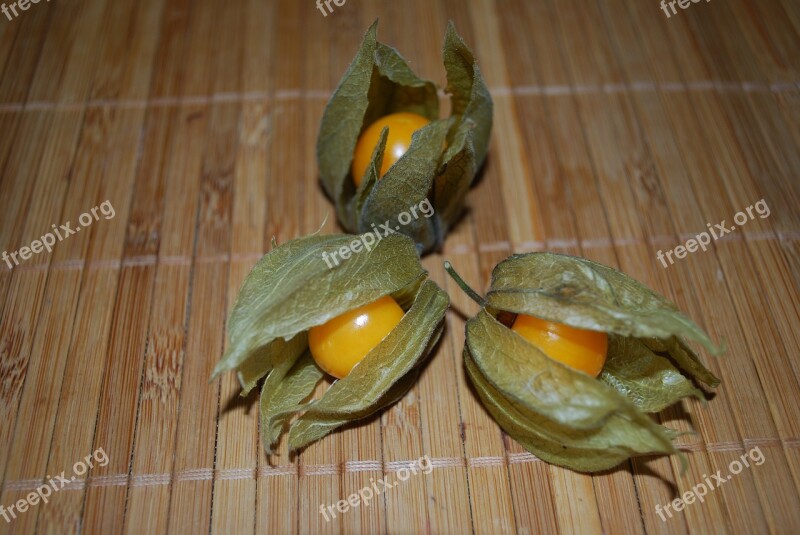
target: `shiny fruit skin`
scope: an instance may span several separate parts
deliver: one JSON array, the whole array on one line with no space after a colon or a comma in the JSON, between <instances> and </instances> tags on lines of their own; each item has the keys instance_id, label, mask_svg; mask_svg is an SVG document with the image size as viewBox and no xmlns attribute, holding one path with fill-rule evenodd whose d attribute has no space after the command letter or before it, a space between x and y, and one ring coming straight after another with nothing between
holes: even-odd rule
<instances>
[{"instance_id":1,"label":"shiny fruit skin","mask_svg":"<svg viewBox=\"0 0 800 535\"><path fill-rule=\"evenodd\" d=\"M362 133L357 142L351 171L355 185L359 186L370 164L373 152L380 139L380 134L384 127L389 128L386 146L380 171L379 178L383 176L393 164L397 162L408 149L411 143L413 133L431 122L426 118L420 115L408 112L398 112L383 117L374 122Z\"/></svg>"},{"instance_id":2,"label":"shiny fruit skin","mask_svg":"<svg viewBox=\"0 0 800 535\"><path fill-rule=\"evenodd\" d=\"M608 337L606 333L575 328L564 324L552 322L520 313L513 324L512 329L541 350L549 357L575 369L582 371L594 377L599 375L606 360L608 347Z\"/></svg>"},{"instance_id":3,"label":"shiny fruit skin","mask_svg":"<svg viewBox=\"0 0 800 535\"><path fill-rule=\"evenodd\" d=\"M391 296L385 296L373 302L347 312L309 330L309 345L312 356L321 369L335 377L341 379L347 376L354 367L398 325L404 314L403 310Z\"/></svg>"}]
</instances>

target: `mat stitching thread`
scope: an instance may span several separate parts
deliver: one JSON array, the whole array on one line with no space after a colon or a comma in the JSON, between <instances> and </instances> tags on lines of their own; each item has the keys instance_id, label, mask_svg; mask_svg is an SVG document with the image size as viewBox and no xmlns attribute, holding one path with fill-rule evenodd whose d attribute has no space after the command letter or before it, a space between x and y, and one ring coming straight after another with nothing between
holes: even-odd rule
<instances>
[{"instance_id":1,"label":"mat stitching thread","mask_svg":"<svg viewBox=\"0 0 800 535\"><path fill-rule=\"evenodd\" d=\"M580 245L584 249L602 248L615 246L642 245L660 245L677 242L675 236L651 236L645 239L631 238L601 238L580 240L555 238L544 241L526 241L518 243L515 248L510 241L500 241L492 243L479 244L477 249L480 253L516 250L520 251L531 250L576 248ZM189 266L193 263L190 256L171 255L159 257L155 255L142 255L116 259L86 261L82 260L71 260L40 264L23 264L13 269L21 271L41 271L49 268L53 270L101 269L117 269L121 267L142 266L150 266L155 264ZM717 242L742 241L746 237L748 241L758 242L763 241L793 242L800 241L800 232L755 232L743 235L733 235L721 237ZM253 262L259 260L265 253L243 253L241 254L224 254L196 257L195 263L204 264L218 262ZM473 247L463 244L449 247L444 253L454 255L471 254L475 252ZM696 236L691 233L681 233L679 239Z\"/></svg>"},{"instance_id":2,"label":"mat stitching thread","mask_svg":"<svg viewBox=\"0 0 800 535\"><path fill-rule=\"evenodd\" d=\"M341 464L264 466L257 472L255 468L239 468L214 470L210 468L191 469L178 472L174 477L170 473L133 475L130 479L130 487L166 485L174 481L179 482L216 480L249 480L277 476L312 476L339 475L356 472L379 472L385 474L409 467L418 460L389 461L383 467L381 461L373 460L344 462L343 469ZM500 456L486 456L467 459L455 458L430 458L430 465L434 468L485 468L500 467L542 461L534 455L528 452L509 453L508 457ZM800 448L800 438L779 439L769 438L745 439L741 442L732 441L709 444L698 443L677 445L678 449L687 453L745 451L755 446L764 447L782 447L786 449ZM128 474L114 474L71 481L64 489L81 490L87 487L124 486L128 484ZM6 482L3 491L23 491L34 490L43 483L43 479L26 479Z\"/></svg>"},{"instance_id":3,"label":"mat stitching thread","mask_svg":"<svg viewBox=\"0 0 800 535\"><path fill-rule=\"evenodd\" d=\"M548 96L600 94L611 94L661 91L669 92L715 91L722 93L738 92L751 93L781 93L795 91L800 87L800 81L777 83L707 81L676 82L663 82L635 81L630 83L559 85L531 85L489 88L494 97L507 96ZM177 97L156 97L148 99L94 99L84 102L76 102L34 101L26 103L10 103L0 104L0 112L46 111L50 110L75 111L85 108L95 108L110 107L136 109L159 107L202 105L217 103L232 103L260 101L275 101L309 99L329 99L332 93L324 90L307 90L299 89L278 90L272 95L265 91L238 93L223 93ZM446 95L440 91L440 97Z\"/></svg>"}]
</instances>

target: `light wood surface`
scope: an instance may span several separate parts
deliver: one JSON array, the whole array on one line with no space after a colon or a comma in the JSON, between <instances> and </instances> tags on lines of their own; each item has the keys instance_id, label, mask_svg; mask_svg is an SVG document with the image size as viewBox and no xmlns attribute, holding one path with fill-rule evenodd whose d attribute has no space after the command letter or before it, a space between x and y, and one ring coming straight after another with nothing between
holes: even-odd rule
<instances>
[{"instance_id":1,"label":"light wood surface","mask_svg":"<svg viewBox=\"0 0 800 535\"><path fill-rule=\"evenodd\" d=\"M348 0L324 17L312 0L55 0L34 4L11 20L0 14L0 248L10 254L108 199L116 211L11 269L0 263L0 504L6 508L101 447L109 459L9 522L0 517L0 533L787 533L800 533L800 16L797 0L738 0L692 3L668 19L656 1L596 0ZM282 442L277 455L267 459L258 436L257 395L241 398L233 375L207 382L226 344L225 321L244 278L275 236L280 243L317 230L336 232L335 212L319 186L314 149L321 113L370 23L380 16L379 39L397 48L419 74L444 86L440 47L450 18L475 52L495 100L495 124L487 166L469 197L469 210L439 253L424 258L424 266L453 299L443 340L412 392L379 416L331 435L293 457ZM478 401L461 364L464 322L477 308L444 274L444 258L482 292L494 265L510 253L542 250L579 254L619 268L671 298L729 349L722 357L702 356L723 383L710 403L685 402L658 415L661 422L688 433L679 439L689 463L684 473L678 458L639 457L606 474L582 475L543 463L502 433ZM656 256L763 200L771 211L665 269ZM757 446L765 458L664 522L655 512ZM398 484L370 503L326 521L319 507L334 504L381 478ZM434 469L398 483L396 470L426 456Z\"/></svg>"}]
</instances>

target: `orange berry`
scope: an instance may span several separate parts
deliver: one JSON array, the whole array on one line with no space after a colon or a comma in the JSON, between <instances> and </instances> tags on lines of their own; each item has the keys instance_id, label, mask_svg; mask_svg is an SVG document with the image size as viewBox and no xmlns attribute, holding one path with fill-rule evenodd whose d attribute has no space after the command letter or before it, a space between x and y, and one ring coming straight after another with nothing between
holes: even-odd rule
<instances>
[{"instance_id":1,"label":"orange berry","mask_svg":"<svg viewBox=\"0 0 800 535\"><path fill-rule=\"evenodd\" d=\"M379 173L379 178L386 174L389 168L403 156L410 146L413 133L431 122L426 118L418 114L407 112L399 112L385 116L373 123L362 133L357 142L353 161L351 167L352 176L356 186L359 186L369 166L373 152L379 141L381 132L385 126L389 128L382 164Z\"/></svg>"},{"instance_id":2,"label":"orange berry","mask_svg":"<svg viewBox=\"0 0 800 535\"><path fill-rule=\"evenodd\" d=\"M551 358L573 368L584 372L594 377L599 375L606 360L608 347L608 337L606 333L575 328L564 324L552 322L528 315L519 314L513 324L512 329Z\"/></svg>"},{"instance_id":3,"label":"orange berry","mask_svg":"<svg viewBox=\"0 0 800 535\"><path fill-rule=\"evenodd\" d=\"M404 315L404 311L391 296L385 296L373 302L349 311L309 330L309 347L314 360L324 371L340 379L346 377L355 366L397 326Z\"/></svg>"}]
</instances>

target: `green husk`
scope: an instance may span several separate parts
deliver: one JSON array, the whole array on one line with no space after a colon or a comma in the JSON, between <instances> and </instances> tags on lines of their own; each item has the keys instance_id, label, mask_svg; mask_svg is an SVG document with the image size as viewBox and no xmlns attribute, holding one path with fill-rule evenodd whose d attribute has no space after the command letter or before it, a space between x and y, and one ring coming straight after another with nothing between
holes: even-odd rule
<instances>
[{"instance_id":1,"label":"green husk","mask_svg":"<svg viewBox=\"0 0 800 535\"><path fill-rule=\"evenodd\" d=\"M308 346L308 339L306 331L298 334L288 341L280 338L274 340L265 346L254 351L252 355L239 365L237 369L237 376L242 386L242 396L247 396L260 380L274 368L288 362L294 362L305 350Z\"/></svg>"},{"instance_id":2,"label":"green husk","mask_svg":"<svg viewBox=\"0 0 800 535\"><path fill-rule=\"evenodd\" d=\"M677 335L699 342L711 353L719 354L722 350L714 345L706 333L690 319L684 315L669 301L632 278L612 268L587 259L553 253L532 253L512 256L497 265L493 271L491 287L487 295L487 306L516 313L525 313L578 328L608 332L625 336L646 337L661 339Z\"/></svg>"},{"instance_id":3,"label":"green husk","mask_svg":"<svg viewBox=\"0 0 800 535\"><path fill-rule=\"evenodd\" d=\"M421 358L429 352L438 340L441 333L442 321L449 302L447 295L431 281L426 281L422 286L415 302L397 327L354 368L348 376L332 385L323 398L313 403L292 428L289 436L290 448L299 449L320 438L332 430L352 420L368 417L400 397L409 389L397 383L397 378L407 376L419 363Z\"/></svg>"},{"instance_id":4,"label":"green husk","mask_svg":"<svg viewBox=\"0 0 800 535\"><path fill-rule=\"evenodd\" d=\"M608 356L599 379L613 388L626 397L644 412L653 413L658 412L686 397L694 397L705 402L704 393L694 385L691 376L684 375L668 358L655 353L640 339L610 334Z\"/></svg>"},{"instance_id":5,"label":"green husk","mask_svg":"<svg viewBox=\"0 0 800 535\"><path fill-rule=\"evenodd\" d=\"M720 383L682 339L686 335L714 352L720 352L700 327L678 311L672 303L619 271L585 259L552 253L513 255L494 268L491 285L485 300L474 294L448 264L446 269L484 308L466 324L465 367L484 405L501 427L525 448L546 461L583 472L595 472L613 467L634 455L678 453L671 442L678 434L655 423L646 413L657 412L689 396L705 401L705 393L695 385L699 381L713 387ZM608 356L600 377L594 378L550 358L496 318L509 313L529 315L583 329L605 332L609 335Z\"/></svg>"},{"instance_id":6,"label":"green husk","mask_svg":"<svg viewBox=\"0 0 800 535\"><path fill-rule=\"evenodd\" d=\"M568 467L574 470L584 472L593 472L612 468L639 452L623 441L615 440L614 435L605 437L600 433L592 431L575 430L565 426L559 426L536 414L523 409L514 401L506 397L483 375L471 356L470 352L465 347L464 360L468 375L485 407L501 427L522 446L546 462ZM637 440L646 444L648 437L653 446L644 448L645 452L654 448L663 453L675 453L675 448L665 443L665 437L670 445L673 434L669 429L658 430L650 429L645 441Z\"/></svg>"},{"instance_id":7,"label":"green husk","mask_svg":"<svg viewBox=\"0 0 800 535\"><path fill-rule=\"evenodd\" d=\"M260 410L260 428L263 445L268 453L273 453L272 447L279 439L284 427L295 413L303 409L300 403L311 395L324 374L314 361L307 347L301 358L288 359L280 366L272 370L262 387L259 406Z\"/></svg>"},{"instance_id":8,"label":"green husk","mask_svg":"<svg viewBox=\"0 0 800 535\"><path fill-rule=\"evenodd\" d=\"M229 345L225 354L214 370L214 377L226 371L236 369L258 350L278 339L290 340L296 335L354 308L361 306L420 282L425 275L412 242L400 235L391 235L378 241L370 251L361 251L333 268L329 267L331 254L359 239L357 236L339 235L318 236L314 235L288 242L267 254L259 261L245 280L228 323Z\"/></svg>"},{"instance_id":9,"label":"green husk","mask_svg":"<svg viewBox=\"0 0 800 535\"><path fill-rule=\"evenodd\" d=\"M418 374L417 366L427 356L442 330L444 313L449 303L447 295L431 281L426 281L427 272L421 267L415 243L405 235L393 234L378 240L373 233L370 248L362 247L368 236L312 235L275 247L256 264L244 282L228 323L229 342L227 351L214 370L214 377L226 371L235 370L246 394L264 377L260 401L260 422L262 442L269 453L293 415L303 415L290 426L290 447L298 449L320 438L343 424L366 417L395 402L412 387ZM346 378L338 381L318 400L306 401L323 375L308 351L308 329L389 294L407 311L398 326L356 366ZM335 264L329 255L357 242L362 244L361 250Z\"/></svg>"},{"instance_id":10,"label":"green husk","mask_svg":"<svg viewBox=\"0 0 800 535\"><path fill-rule=\"evenodd\" d=\"M492 123L492 101L473 54L456 32L452 23L448 26L443 53L448 82L447 91L452 97L452 113L449 119L439 119L438 98L435 84L417 77L396 50L377 42L377 20L368 30L354 59L331 98L324 112L317 143L317 153L322 185L336 206L337 217L344 228L351 232L364 232L384 223L413 239L422 252L440 248L448 230L461 214L467 191L486 155ZM431 120L431 124L416 133L406 154L378 181L377 174L383 155L383 139L372 155L372 163L357 189L350 171L357 140L364 129L380 117L400 111L417 113ZM404 224L398 216L427 199L434 211L431 217L418 217Z\"/></svg>"}]
</instances>

